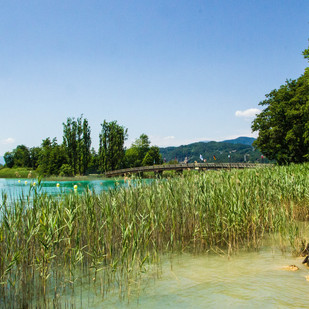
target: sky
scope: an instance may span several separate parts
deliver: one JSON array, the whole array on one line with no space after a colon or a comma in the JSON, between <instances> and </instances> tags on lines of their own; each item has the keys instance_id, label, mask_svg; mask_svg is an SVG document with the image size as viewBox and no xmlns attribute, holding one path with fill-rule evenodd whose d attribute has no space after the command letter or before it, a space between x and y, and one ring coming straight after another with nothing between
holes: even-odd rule
<instances>
[{"instance_id":1,"label":"sky","mask_svg":"<svg viewBox=\"0 0 309 309\"><path fill-rule=\"evenodd\" d=\"M62 143L63 122L69 117L83 117L88 119L91 128L92 146L97 150L102 121L114 121L128 129L127 148L143 133L148 135L152 144L160 147L187 144L198 141L221 140L244 136L257 136L251 133L251 123L261 107L257 104L272 90L279 87L288 79L297 79L308 65L301 52L308 47L309 29L309 0L261 0L257 1L199 0L95 1L62 0L46 1L4 1L0 1L0 156L22 144L29 147L40 146L43 139L56 137Z\"/></svg>"}]
</instances>

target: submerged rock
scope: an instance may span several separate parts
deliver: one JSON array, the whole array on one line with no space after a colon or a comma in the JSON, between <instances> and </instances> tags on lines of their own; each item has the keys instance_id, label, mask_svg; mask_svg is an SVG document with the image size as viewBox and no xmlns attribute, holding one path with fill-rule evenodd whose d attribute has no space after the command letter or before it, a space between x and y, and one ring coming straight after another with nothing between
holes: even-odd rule
<instances>
[{"instance_id":1,"label":"submerged rock","mask_svg":"<svg viewBox=\"0 0 309 309\"><path fill-rule=\"evenodd\" d=\"M289 271L296 271L300 269L295 265L287 265L289 266L284 266L283 269Z\"/></svg>"}]
</instances>

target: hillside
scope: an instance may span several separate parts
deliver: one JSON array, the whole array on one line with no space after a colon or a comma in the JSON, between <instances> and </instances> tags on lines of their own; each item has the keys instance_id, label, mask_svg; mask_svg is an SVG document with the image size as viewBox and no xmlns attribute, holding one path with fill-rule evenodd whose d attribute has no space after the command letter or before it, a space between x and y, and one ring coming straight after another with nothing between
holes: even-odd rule
<instances>
[{"instance_id":1,"label":"hillside","mask_svg":"<svg viewBox=\"0 0 309 309\"><path fill-rule=\"evenodd\" d=\"M240 144L249 145L251 146L256 139L252 137L239 137L235 139L225 140L221 142L236 144Z\"/></svg>"},{"instance_id":2,"label":"hillside","mask_svg":"<svg viewBox=\"0 0 309 309\"><path fill-rule=\"evenodd\" d=\"M178 146L180 147L170 147L160 148L160 152L163 158L165 158L166 162L176 159L179 162L183 162L187 156L189 162L195 162L193 161L201 162L200 155L209 162L216 162L220 163L229 162L228 156L230 155L230 162L244 162L246 157L246 162L256 162L261 161L261 152L254 148L250 145L234 143L220 142L216 142L212 141L207 143L203 142L191 143L193 144ZM264 159L265 164L269 160ZM215 156L216 160L212 157Z\"/></svg>"}]
</instances>

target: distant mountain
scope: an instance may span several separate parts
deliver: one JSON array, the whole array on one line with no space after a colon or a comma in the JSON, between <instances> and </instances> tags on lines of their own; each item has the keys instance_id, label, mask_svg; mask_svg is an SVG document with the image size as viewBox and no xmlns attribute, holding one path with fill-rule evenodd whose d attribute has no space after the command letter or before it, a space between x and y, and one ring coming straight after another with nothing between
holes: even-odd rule
<instances>
[{"instance_id":1,"label":"distant mountain","mask_svg":"<svg viewBox=\"0 0 309 309\"><path fill-rule=\"evenodd\" d=\"M168 162L175 159L179 162L183 162L187 156L189 162L195 162L193 161L201 162L200 156L208 162L216 162L220 163L229 162L257 162L261 160L261 152L253 148L251 144L245 144L226 142L216 142L212 141L207 143L203 142L193 143L188 145L184 145L177 147L170 147L160 148L160 153L167 163ZM246 139L253 139L251 138L247 138L243 141L249 141ZM269 160L264 159L265 164ZM214 156L216 159L215 161Z\"/></svg>"},{"instance_id":2,"label":"distant mountain","mask_svg":"<svg viewBox=\"0 0 309 309\"><path fill-rule=\"evenodd\" d=\"M5 163L4 159L1 155L0 157L0 164L4 165Z\"/></svg>"},{"instance_id":3,"label":"distant mountain","mask_svg":"<svg viewBox=\"0 0 309 309\"><path fill-rule=\"evenodd\" d=\"M239 137L235 139L225 140L221 142L236 144L240 144L249 145L251 146L252 144L256 139L252 137Z\"/></svg>"}]
</instances>

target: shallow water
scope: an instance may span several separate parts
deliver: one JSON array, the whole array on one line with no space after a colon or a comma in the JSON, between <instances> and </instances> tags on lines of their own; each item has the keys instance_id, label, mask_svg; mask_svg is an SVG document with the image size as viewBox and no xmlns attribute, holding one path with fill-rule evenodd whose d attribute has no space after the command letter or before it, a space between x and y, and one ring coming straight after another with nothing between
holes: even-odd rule
<instances>
[{"instance_id":1,"label":"shallow water","mask_svg":"<svg viewBox=\"0 0 309 309\"><path fill-rule=\"evenodd\" d=\"M294 258L290 255L284 256L278 251L265 248L258 252L242 252L230 258L217 256L199 256L183 255L173 259L172 263L165 263L162 270L162 277L142 293L138 300L140 308L206 308L258 308L262 307L269 308L279 307L294 308L309 308L309 283L305 277L309 272L308 268L301 264L302 258ZM295 263L301 270L295 272L285 271L281 267ZM138 304L132 300L132 304L128 306L124 304L116 307L133 307Z\"/></svg>"},{"instance_id":2,"label":"shallow water","mask_svg":"<svg viewBox=\"0 0 309 309\"><path fill-rule=\"evenodd\" d=\"M198 255L184 254L162 259L159 278L155 278L155 270L147 272L144 276L139 290L133 288L129 300L120 300L117 292L107 294L105 300L100 293L95 294L93 289L83 289L82 296L77 292L70 302L77 308L81 308L86 305L91 308L215 308L309 308L309 282L305 280L309 273L309 268L301 264L303 258L294 257L290 254L283 254L279 248L264 247L257 251L242 251L230 257L211 254ZM284 270L284 266L296 264L300 268L296 272Z\"/></svg>"}]
</instances>

